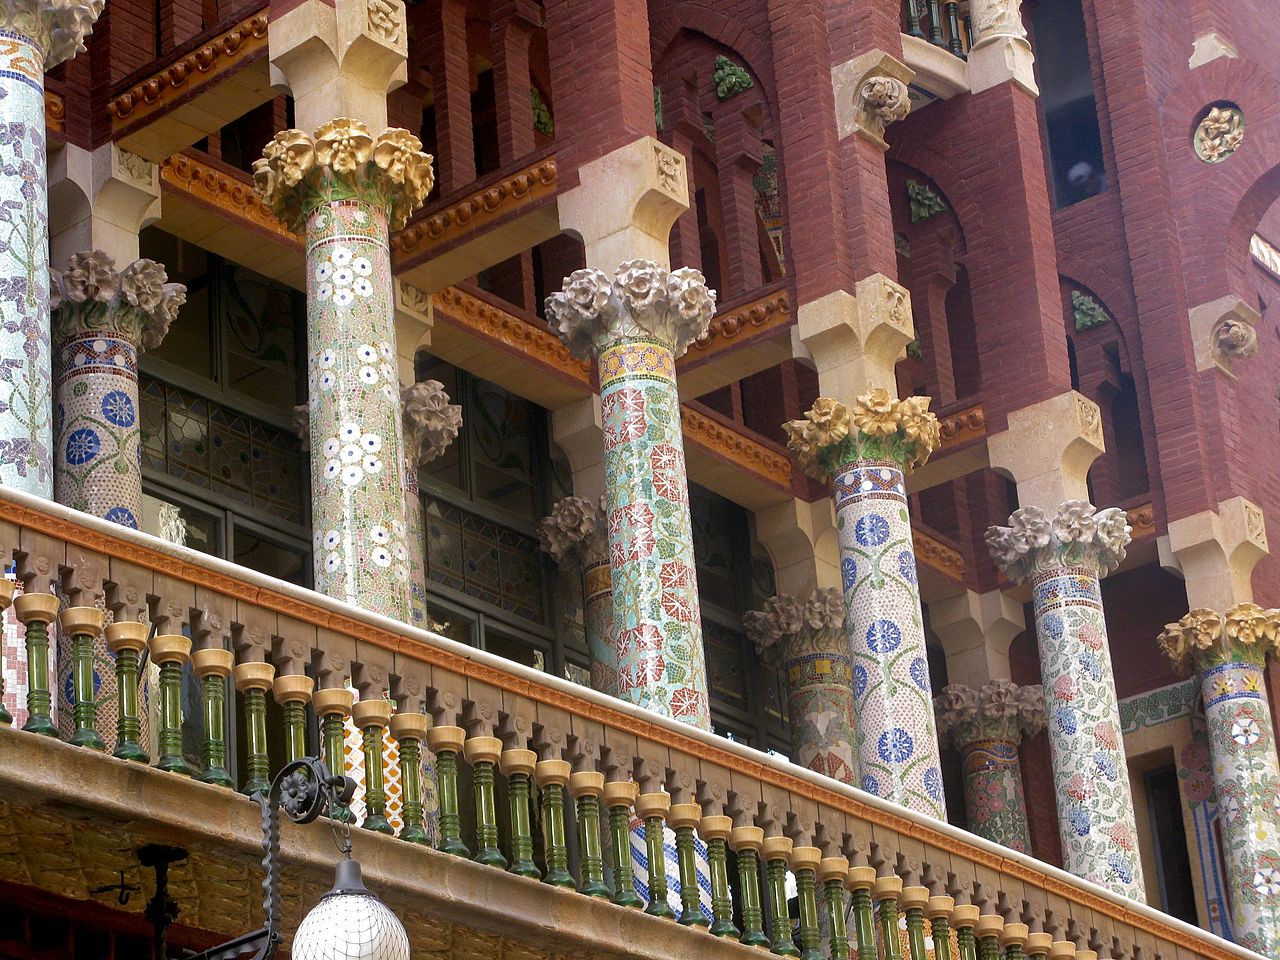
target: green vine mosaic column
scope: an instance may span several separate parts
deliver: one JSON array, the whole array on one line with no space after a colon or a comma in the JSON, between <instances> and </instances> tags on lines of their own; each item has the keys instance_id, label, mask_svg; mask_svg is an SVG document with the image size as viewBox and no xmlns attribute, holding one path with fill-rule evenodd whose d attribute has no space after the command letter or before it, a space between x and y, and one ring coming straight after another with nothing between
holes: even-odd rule
<instances>
[{"instance_id":1,"label":"green vine mosaic column","mask_svg":"<svg viewBox=\"0 0 1280 960\"><path fill-rule=\"evenodd\" d=\"M799 846L792 849L790 857L790 867L796 881L799 919L800 960L826 960L826 956L820 948L820 934L817 892L817 870L821 860L821 850L815 847Z\"/></svg>"},{"instance_id":2,"label":"green vine mosaic column","mask_svg":"<svg viewBox=\"0 0 1280 960\"><path fill-rule=\"evenodd\" d=\"M306 708L312 698L314 690L314 680L304 675L294 674L274 677L272 688L273 696L281 708L285 737L285 751L284 762L289 763L308 755L306 739Z\"/></svg>"},{"instance_id":3,"label":"green vine mosaic column","mask_svg":"<svg viewBox=\"0 0 1280 960\"><path fill-rule=\"evenodd\" d=\"M570 561L580 570L583 583L583 609L584 631L588 647L592 689L618 697L618 660L613 628L614 620L611 568L609 564L607 520L603 501L595 506L583 497L569 496L555 502L551 512L540 524L541 547L560 565Z\"/></svg>"},{"instance_id":4,"label":"green vine mosaic column","mask_svg":"<svg viewBox=\"0 0 1280 960\"><path fill-rule=\"evenodd\" d=\"M192 655L193 669L201 683L204 720L203 772L196 778L200 781L234 789L234 781L228 769L226 726L226 707L227 685L234 666L234 653L221 647L194 651Z\"/></svg>"},{"instance_id":5,"label":"green vine mosaic column","mask_svg":"<svg viewBox=\"0 0 1280 960\"><path fill-rule=\"evenodd\" d=\"M854 720L854 695L848 637L844 628L845 609L842 592L835 587L815 590L806 600L783 594L766 600L762 611L749 611L743 618L747 633L765 663L780 666L787 681L788 703L794 762L847 784L856 784L858 766Z\"/></svg>"},{"instance_id":6,"label":"green vine mosaic column","mask_svg":"<svg viewBox=\"0 0 1280 960\"><path fill-rule=\"evenodd\" d=\"M850 944L846 921L847 911L845 888L849 874L849 865L845 856L825 857L818 864L817 879L821 886L822 908L825 912L831 960L850 960Z\"/></svg>"},{"instance_id":7,"label":"green vine mosaic column","mask_svg":"<svg viewBox=\"0 0 1280 960\"><path fill-rule=\"evenodd\" d=\"M423 202L432 185L431 158L421 151L421 142L406 130L391 129L374 136L359 120L337 119L323 125L312 136L298 129L278 132L254 166L255 189L289 230L305 234L307 255L308 353L315 589L332 597L405 622L411 622L401 403L395 362L394 297L388 236Z\"/></svg>"},{"instance_id":8,"label":"green vine mosaic column","mask_svg":"<svg viewBox=\"0 0 1280 960\"><path fill-rule=\"evenodd\" d=\"M16 0L0 8L0 155L0 208L7 212L0 226L0 342L0 357L4 358L5 374L0 380L0 483L49 499L53 495L53 397L49 305L48 218L44 73L85 49L83 41L103 9L105 0L54 3L49 0Z\"/></svg>"},{"instance_id":9,"label":"green vine mosaic column","mask_svg":"<svg viewBox=\"0 0 1280 960\"><path fill-rule=\"evenodd\" d=\"M935 700L939 729L943 737L950 735L961 755L969 831L1021 852L1030 852L1030 838L1018 749L1021 738L1034 736L1044 727L1044 697L1041 685L1020 687L1008 680L996 679L977 689L957 684L948 685Z\"/></svg>"},{"instance_id":10,"label":"green vine mosaic column","mask_svg":"<svg viewBox=\"0 0 1280 960\"><path fill-rule=\"evenodd\" d=\"M668 890L666 856L664 845L664 821L671 807L669 794L656 791L637 795L635 803L636 816L643 821L648 880L648 901L644 912L651 915L672 918L676 916L668 902Z\"/></svg>"},{"instance_id":11,"label":"green vine mosaic column","mask_svg":"<svg viewBox=\"0 0 1280 960\"><path fill-rule=\"evenodd\" d=\"M393 703L377 695L355 702L352 707L352 721L356 728L361 731L365 777L365 817L361 825L363 829L391 835L394 831L386 815L384 735L390 721Z\"/></svg>"},{"instance_id":12,"label":"green vine mosaic column","mask_svg":"<svg viewBox=\"0 0 1280 960\"><path fill-rule=\"evenodd\" d=\"M235 686L242 696L246 754L245 758L246 778L242 792L249 797L265 796L270 787L270 765L266 729L266 692L272 688L275 672L273 664L262 662L244 662L236 665L233 672Z\"/></svg>"},{"instance_id":13,"label":"green vine mosaic column","mask_svg":"<svg viewBox=\"0 0 1280 960\"><path fill-rule=\"evenodd\" d=\"M51 717L52 701L48 663L49 651L49 626L57 617L60 603L57 597L51 594L34 592L20 594L12 601L16 616L24 624L27 661L27 706L28 716L22 728L26 731L57 738L58 730Z\"/></svg>"},{"instance_id":14,"label":"green vine mosaic column","mask_svg":"<svg viewBox=\"0 0 1280 960\"><path fill-rule=\"evenodd\" d=\"M94 607L68 607L60 613L58 620L62 637L70 639L72 650L72 670L74 731L67 741L71 744L105 751L105 744L96 729L97 709L95 698L98 679L94 667L94 640L102 632L104 617L102 611Z\"/></svg>"},{"instance_id":15,"label":"green vine mosaic column","mask_svg":"<svg viewBox=\"0 0 1280 960\"><path fill-rule=\"evenodd\" d=\"M163 265L143 258L117 272L113 258L98 250L72 255L63 273L53 275L53 336L57 351L55 367L55 496L60 503L136 530L142 519L142 445L138 376L139 351L158 348L186 298L185 286L169 282Z\"/></svg>"},{"instance_id":16,"label":"green vine mosaic column","mask_svg":"<svg viewBox=\"0 0 1280 960\"><path fill-rule=\"evenodd\" d=\"M579 891L585 895L606 899L610 897L611 892L604 880L604 866L601 842L600 803L604 788L604 774L596 771L580 771L571 774L569 788L570 794L574 801L578 830L578 840L580 871Z\"/></svg>"},{"instance_id":17,"label":"green vine mosaic column","mask_svg":"<svg viewBox=\"0 0 1280 960\"><path fill-rule=\"evenodd\" d=\"M422 746L429 724L429 719L425 714L398 710L390 719L390 734L398 742L403 803L402 826L398 835L401 840L421 844L429 844L430 838L424 824Z\"/></svg>"},{"instance_id":18,"label":"green vine mosaic column","mask_svg":"<svg viewBox=\"0 0 1280 960\"><path fill-rule=\"evenodd\" d=\"M714 936L738 938L741 933L733 923L733 908L728 877L727 846L732 830L732 818L721 815L709 815L701 818L698 827L698 833L706 844L713 917L709 930Z\"/></svg>"},{"instance_id":19,"label":"green vine mosaic column","mask_svg":"<svg viewBox=\"0 0 1280 960\"><path fill-rule=\"evenodd\" d=\"M740 905L743 929L739 942L751 946L768 947L771 943L764 929L760 889L760 853L763 847L764 836L761 828L753 826L734 827L730 834L729 845L737 855Z\"/></svg>"},{"instance_id":20,"label":"green vine mosaic column","mask_svg":"<svg viewBox=\"0 0 1280 960\"><path fill-rule=\"evenodd\" d=\"M1179 671L1197 673L1203 702L1226 870L1231 893L1233 939L1240 945L1275 960L1280 960L1280 770L1265 677L1268 656L1280 656L1280 609L1264 609L1253 603L1240 603L1221 616L1210 609L1195 609L1161 633L1160 643Z\"/></svg>"},{"instance_id":21,"label":"green vine mosaic column","mask_svg":"<svg viewBox=\"0 0 1280 960\"><path fill-rule=\"evenodd\" d=\"M506 870L509 863L499 848L496 802L495 772L502 750L502 740L492 737L471 737L464 742L464 757L471 767L475 802L476 822L476 862Z\"/></svg>"},{"instance_id":22,"label":"green vine mosaic column","mask_svg":"<svg viewBox=\"0 0 1280 960\"><path fill-rule=\"evenodd\" d=\"M667 819L675 835L675 839L682 911L676 921L687 926L709 926L709 922L702 912L694 844L694 832L702 818L702 807L695 803L671 804Z\"/></svg>"},{"instance_id":23,"label":"green vine mosaic column","mask_svg":"<svg viewBox=\"0 0 1280 960\"><path fill-rule=\"evenodd\" d=\"M928 410L930 398L913 396L899 402L879 387L856 399L850 409L830 398L819 398L804 419L785 424L790 446L808 473L832 482L852 669L858 762L862 789L913 810L945 821L946 814L912 532L908 515L904 478L909 470L924 463L940 442L938 421Z\"/></svg>"},{"instance_id":24,"label":"green vine mosaic column","mask_svg":"<svg viewBox=\"0 0 1280 960\"><path fill-rule=\"evenodd\" d=\"M631 845L631 813L639 793L639 785L631 781L612 781L605 784L603 802L608 812L614 886L611 899L614 904L631 908L642 908L646 905L635 892L634 879L634 864Z\"/></svg>"},{"instance_id":25,"label":"green vine mosaic column","mask_svg":"<svg viewBox=\"0 0 1280 960\"><path fill-rule=\"evenodd\" d=\"M321 742L325 764L332 773L346 772L346 764L344 744L345 736L345 720L350 715L354 700L354 693L345 686L317 689L312 696L312 705L319 721ZM328 816L335 821L348 824L354 822L354 815L348 804L336 802L331 806Z\"/></svg>"},{"instance_id":26,"label":"green vine mosaic column","mask_svg":"<svg viewBox=\"0 0 1280 960\"><path fill-rule=\"evenodd\" d=\"M565 791L570 781L571 767L568 761L549 759L539 761L535 767L535 777L541 792L543 837L544 854L546 865L543 882L555 886L575 888L576 884L568 868L565 809Z\"/></svg>"},{"instance_id":27,"label":"green vine mosaic column","mask_svg":"<svg viewBox=\"0 0 1280 960\"><path fill-rule=\"evenodd\" d=\"M1065 501L1052 517L1034 505L1013 512L1009 526L990 527L985 538L992 555L1011 580L1031 583L1064 867L1070 872L1142 903L1146 898L1137 843L1136 824L1099 581L1099 577L1120 564L1131 533L1124 510L1114 508L1098 511L1086 501Z\"/></svg>"},{"instance_id":28,"label":"green vine mosaic column","mask_svg":"<svg viewBox=\"0 0 1280 960\"><path fill-rule=\"evenodd\" d=\"M761 853L766 865L766 884L769 900L769 927L771 952L776 955L799 956L800 952L795 946L793 940L793 929L789 910L786 886L786 879L793 842L790 838L783 836L771 836L764 839Z\"/></svg>"},{"instance_id":29,"label":"green vine mosaic column","mask_svg":"<svg viewBox=\"0 0 1280 960\"><path fill-rule=\"evenodd\" d=\"M541 873L533 859L533 844L530 805L531 801L531 782L537 762L535 751L524 749L508 749L501 753L499 761L501 771L507 777L511 827L511 856L508 871L519 876L540 879Z\"/></svg>"},{"instance_id":30,"label":"green vine mosaic column","mask_svg":"<svg viewBox=\"0 0 1280 960\"><path fill-rule=\"evenodd\" d=\"M192 772L183 755L181 693L183 669L191 657L191 639L180 635L155 635L149 642L151 660L159 666L159 720L157 769L189 776Z\"/></svg>"},{"instance_id":31,"label":"green vine mosaic column","mask_svg":"<svg viewBox=\"0 0 1280 960\"><path fill-rule=\"evenodd\" d=\"M141 723L139 695L141 653L145 650L149 628L147 624L133 621L117 621L105 627L105 638L108 651L115 659L116 684L119 700L116 727L116 745L112 755L120 759L149 763L149 756L141 743Z\"/></svg>"},{"instance_id":32,"label":"green vine mosaic column","mask_svg":"<svg viewBox=\"0 0 1280 960\"><path fill-rule=\"evenodd\" d=\"M605 476L619 697L663 715L710 730L710 714L695 573L680 408L675 379L675 362L690 342L706 332L714 311L715 296L696 269L667 270L651 260L632 260L619 265L612 279L596 268L578 270L564 280L564 290L547 298L547 319L575 356L597 359L605 451Z\"/></svg>"},{"instance_id":33,"label":"green vine mosaic column","mask_svg":"<svg viewBox=\"0 0 1280 960\"><path fill-rule=\"evenodd\" d=\"M875 936L875 918L872 897L872 890L876 880L876 869L867 865L850 868L847 886L851 894L851 905L850 910L853 923L854 937L858 960L877 960L878 955Z\"/></svg>"},{"instance_id":34,"label":"green vine mosaic column","mask_svg":"<svg viewBox=\"0 0 1280 960\"><path fill-rule=\"evenodd\" d=\"M466 738L465 729L453 726L433 726L427 733L429 747L436 757L436 769L440 810L440 832L438 849L449 854L466 858L470 858L470 851L461 838L461 823L459 809L458 770L458 755L461 751Z\"/></svg>"}]
</instances>

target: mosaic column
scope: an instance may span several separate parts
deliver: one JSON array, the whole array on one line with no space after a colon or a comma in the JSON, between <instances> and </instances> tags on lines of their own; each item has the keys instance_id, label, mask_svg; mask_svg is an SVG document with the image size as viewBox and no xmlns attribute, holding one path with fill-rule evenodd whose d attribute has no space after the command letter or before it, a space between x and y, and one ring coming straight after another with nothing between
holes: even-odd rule
<instances>
[{"instance_id":1,"label":"mosaic column","mask_svg":"<svg viewBox=\"0 0 1280 960\"><path fill-rule=\"evenodd\" d=\"M879 387L857 399L850 410L836 400L819 398L804 419L785 424L790 446L808 473L832 481L841 559L841 572L852 667L857 746L862 789L943 821L946 815L914 550L905 490L905 472L923 463L940 442L939 426L926 397L910 397L899 402Z\"/></svg>"},{"instance_id":2,"label":"mosaic column","mask_svg":"<svg viewBox=\"0 0 1280 960\"><path fill-rule=\"evenodd\" d=\"M581 573L583 588L583 610L584 630L590 658L591 688L615 697L619 696L617 651L614 639L614 616L605 504L603 499L596 505L582 497L568 496L558 501L540 526L541 547L560 565L570 561Z\"/></svg>"},{"instance_id":3,"label":"mosaic column","mask_svg":"<svg viewBox=\"0 0 1280 960\"><path fill-rule=\"evenodd\" d=\"M1143 876L1136 844L1135 817L1122 736L1099 579L1122 561L1131 533L1124 511L1114 507L1099 511L1083 500L1065 501L1052 517L1033 505L1014 511L1009 526L990 527L985 539L998 565L1014 582L1030 581L1038 642L1064 864L1069 872L1141 902L1145 901Z\"/></svg>"},{"instance_id":4,"label":"mosaic column","mask_svg":"<svg viewBox=\"0 0 1280 960\"><path fill-rule=\"evenodd\" d=\"M1030 852L1031 845L1018 752L1021 736L1033 736L1044 727L1044 694L1040 685L1020 687L1008 679L995 679L977 689L959 684L948 685L935 700L940 734L952 737L962 759L968 830L1017 851Z\"/></svg>"},{"instance_id":5,"label":"mosaic column","mask_svg":"<svg viewBox=\"0 0 1280 960\"><path fill-rule=\"evenodd\" d=\"M856 784L858 766L854 728L854 698L848 637L844 629L844 599L839 588L822 588L814 591L805 602L791 595L779 595L766 600L762 611L750 611L743 617L746 630L763 660L770 666L781 666L787 680L788 704L795 763L845 783Z\"/></svg>"},{"instance_id":6,"label":"mosaic column","mask_svg":"<svg viewBox=\"0 0 1280 960\"><path fill-rule=\"evenodd\" d=\"M1280 656L1280 609L1263 609L1254 603L1241 603L1229 609L1224 617L1208 609L1193 609L1178 622L1167 626L1160 638L1161 646L1180 671L1198 674L1208 735L1213 781L1218 800L1220 830L1230 892L1232 934L1239 945L1272 958L1280 958L1280 771L1265 680L1266 656Z\"/></svg>"},{"instance_id":7,"label":"mosaic column","mask_svg":"<svg viewBox=\"0 0 1280 960\"><path fill-rule=\"evenodd\" d=\"M55 497L61 504L137 530L142 518L141 428L139 416L138 351L158 348L186 298L186 287L169 281L163 265L141 258L118 272L113 259L100 250L72 255L64 272L52 275L51 295L54 343L58 346L55 370Z\"/></svg>"},{"instance_id":8,"label":"mosaic column","mask_svg":"<svg viewBox=\"0 0 1280 960\"><path fill-rule=\"evenodd\" d=\"M0 357L0 483L48 498L53 495L51 345L49 320L48 231L44 73L85 49L83 42L103 9L105 0L54 3L47 0L17 0L0 10Z\"/></svg>"},{"instance_id":9,"label":"mosaic column","mask_svg":"<svg viewBox=\"0 0 1280 960\"><path fill-rule=\"evenodd\" d=\"M411 625L430 630L439 627L429 614L426 597L425 524L417 477L419 468L442 455L456 438L462 425L462 407L452 403L441 382L427 379L401 389L402 425L404 440L405 506L407 549L409 564Z\"/></svg>"},{"instance_id":10,"label":"mosaic column","mask_svg":"<svg viewBox=\"0 0 1280 960\"><path fill-rule=\"evenodd\" d=\"M404 449L398 378L395 367L394 299L388 231L401 228L432 187L431 158L421 151L421 141L404 129L389 129L375 136L359 120L335 119L321 126L313 136L295 128L277 133L254 165L255 190L290 231L305 234L307 257L308 358L315 586L319 592L404 622L411 621L410 574L406 539Z\"/></svg>"},{"instance_id":11,"label":"mosaic column","mask_svg":"<svg viewBox=\"0 0 1280 960\"><path fill-rule=\"evenodd\" d=\"M612 279L596 268L578 270L564 280L564 290L547 298L547 314L552 326L576 357L597 357L604 438L609 551L617 648L619 696L636 704L707 730L711 726L695 569L675 362L691 341L707 332L716 298L696 269L669 271L650 259L622 262Z\"/></svg>"}]
</instances>

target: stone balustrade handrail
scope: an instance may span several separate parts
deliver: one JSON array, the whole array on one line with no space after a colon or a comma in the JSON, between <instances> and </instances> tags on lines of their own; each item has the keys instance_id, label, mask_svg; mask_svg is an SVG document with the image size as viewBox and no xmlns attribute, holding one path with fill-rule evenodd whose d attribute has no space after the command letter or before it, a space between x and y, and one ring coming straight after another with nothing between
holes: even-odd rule
<instances>
[{"instance_id":1,"label":"stone balustrade handrail","mask_svg":"<svg viewBox=\"0 0 1280 960\"><path fill-rule=\"evenodd\" d=\"M332 669L337 683L319 677L318 688L345 685L346 675L375 690L387 689L407 709L404 730L422 702L443 734L434 747L455 752L456 762L489 764L489 777L502 747L502 774L512 776L535 760L513 759L529 746L537 753L539 785L566 782L565 794L590 798L604 778L604 804L619 802L611 784L635 776L642 796L621 801L652 809L654 793L670 792L671 811L659 811L677 829L701 803L701 829L714 836L726 814L735 827L763 826L765 836L794 841L800 871L814 851L889 875L896 873L909 885L932 884L932 893L974 903L987 915L1005 908L1010 923L1027 922L1064 941L1071 920L1084 947L1122 958L1187 956L1257 959L1248 950L1017 852L909 811L775 757L678 723L578 685L180 546L103 521L13 489L0 488L0 558L13 560L27 591L48 592L56 583L70 605L84 608L105 582L108 606L122 619L147 599L169 646L188 624L197 649L235 647L237 684L252 689L263 660L276 661L279 676L302 674L302 664L319 663ZM283 641L271 656L276 632Z\"/></svg>"}]
</instances>

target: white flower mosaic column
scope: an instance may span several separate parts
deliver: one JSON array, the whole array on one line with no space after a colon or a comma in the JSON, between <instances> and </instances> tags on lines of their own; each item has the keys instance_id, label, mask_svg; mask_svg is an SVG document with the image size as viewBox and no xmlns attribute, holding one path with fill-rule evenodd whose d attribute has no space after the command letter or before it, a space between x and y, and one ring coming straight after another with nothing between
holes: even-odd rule
<instances>
[{"instance_id":1,"label":"white flower mosaic column","mask_svg":"<svg viewBox=\"0 0 1280 960\"><path fill-rule=\"evenodd\" d=\"M44 73L85 49L83 42L103 8L105 0L54 3L49 0L17 0L0 7L0 483L48 498L53 497L53 401L49 299L48 231Z\"/></svg>"},{"instance_id":2,"label":"white flower mosaic column","mask_svg":"<svg viewBox=\"0 0 1280 960\"><path fill-rule=\"evenodd\" d=\"M390 129L374 137L360 121L339 118L324 125L312 136L298 129L278 132L254 166L255 190L289 229L305 233L307 254L308 358L315 586L322 593L405 622L411 620L401 407L394 351L395 342L389 229L398 229L424 200L432 184L431 157L421 152L421 142L406 130Z\"/></svg>"},{"instance_id":3,"label":"white flower mosaic column","mask_svg":"<svg viewBox=\"0 0 1280 960\"><path fill-rule=\"evenodd\" d=\"M1230 892L1232 933L1237 943L1274 960L1280 960L1280 770L1264 676L1267 654L1280 655L1280 609L1265 610L1252 603L1241 603L1222 616L1210 609L1193 609L1178 622L1167 626L1159 642L1179 670L1198 674L1205 715L1223 849Z\"/></svg>"},{"instance_id":4,"label":"white flower mosaic column","mask_svg":"<svg viewBox=\"0 0 1280 960\"><path fill-rule=\"evenodd\" d=\"M804 419L785 423L790 445L809 474L832 480L841 557L841 572L852 667L858 754L862 789L943 821L946 814L914 550L905 490L905 472L923 463L940 442L939 427L926 396L897 400L879 387L855 401L851 411L831 398L819 398Z\"/></svg>"},{"instance_id":5,"label":"white flower mosaic column","mask_svg":"<svg viewBox=\"0 0 1280 960\"><path fill-rule=\"evenodd\" d=\"M618 697L618 661L613 626L612 578L609 564L607 524L604 501L594 506L585 498L570 496L558 501L540 526L541 546L559 565L569 561L576 565L582 576L584 630L590 658L591 688Z\"/></svg>"},{"instance_id":6,"label":"white flower mosaic column","mask_svg":"<svg viewBox=\"0 0 1280 960\"><path fill-rule=\"evenodd\" d=\"M1066 870L1137 901L1145 902L1143 875L1137 847L1134 811L1098 577L1119 565L1131 533L1124 511L1114 507L1099 511L1085 501L1065 501L1052 518L1035 505L1021 508L1010 517L1010 525L989 528L986 539L994 559L1012 580L1031 582L1064 863Z\"/></svg>"},{"instance_id":7,"label":"white flower mosaic column","mask_svg":"<svg viewBox=\"0 0 1280 960\"><path fill-rule=\"evenodd\" d=\"M595 267L576 271L564 280L564 290L547 298L547 315L553 327L575 356L597 358L604 434L609 547L620 698L704 729L710 729L708 690L696 580L675 362L691 341L707 332L716 298L696 269L667 270L651 260L632 260L619 265L612 279Z\"/></svg>"},{"instance_id":8,"label":"white flower mosaic column","mask_svg":"<svg viewBox=\"0 0 1280 960\"><path fill-rule=\"evenodd\" d=\"M57 347L55 406L55 495L60 503L136 530L142 519L141 429L139 417L138 352L159 346L187 296L182 284L168 283L164 266L143 258L117 272L111 257L96 251L73 256L62 274L53 273L52 291L54 336Z\"/></svg>"}]
</instances>

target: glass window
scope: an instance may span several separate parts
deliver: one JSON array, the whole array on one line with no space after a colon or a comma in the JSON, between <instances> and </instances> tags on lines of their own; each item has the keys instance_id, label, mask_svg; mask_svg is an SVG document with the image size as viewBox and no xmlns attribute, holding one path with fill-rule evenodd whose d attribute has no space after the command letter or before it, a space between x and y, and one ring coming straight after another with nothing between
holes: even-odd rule
<instances>
[{"instance_id":1,"label":"glass window","mask_svg":"<svg viewBox=\"0 0 1280 960\"><path fill-rule=\"evenodd\" d=\"M298 361L296 319L306 311L298 292L241 267L225 263L219 271L219 310L227 361L225 384L227 389L282 409L292 407L299 394L297 378L301 366Z\"/></svg>"}]
</instances>

